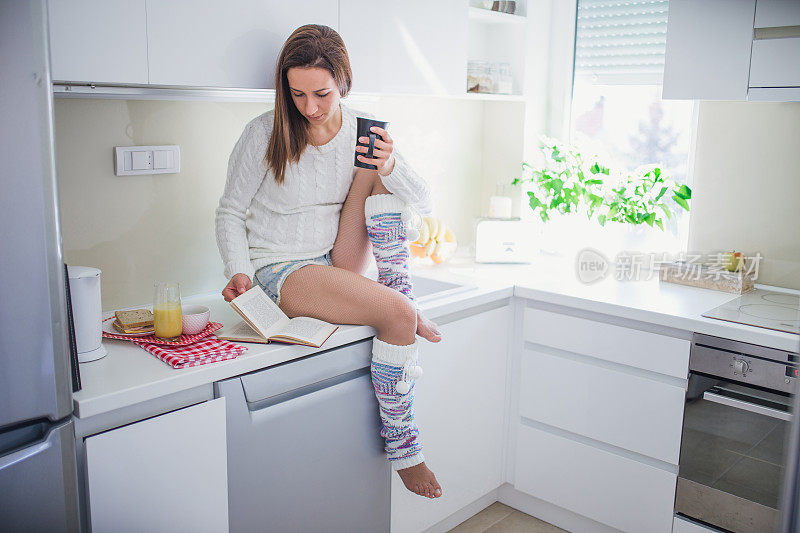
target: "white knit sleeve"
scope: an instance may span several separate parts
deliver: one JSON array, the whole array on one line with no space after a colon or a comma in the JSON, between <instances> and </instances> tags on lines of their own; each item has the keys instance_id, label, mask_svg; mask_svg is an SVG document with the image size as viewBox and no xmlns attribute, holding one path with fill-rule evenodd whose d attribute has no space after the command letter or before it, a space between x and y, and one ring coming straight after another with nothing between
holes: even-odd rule
<instances>
[{"instance_id":1,"label":"white knit sleeve","mask_svg":"<svg viewBox=\"0 0 800 533\"><path fill-rule=\"evenodd\" d=\"M268 137L260 120L254 120L248 124L235 146L229 158L226 184L216 212L215 222L217 243L224 265L224 275L229 279L237 273L243 273L252 279L254 272L250 259L246 227L247 210L264 177L266 169L263 160L266 150L266 141Z\"/></svg>"},{"instance_id":2,"label":"white knit sleeve","mask_svg":"<svg viewBox=\"0 0 800 533\"><path fill-rule=\"evenodd\" d=\"M427 182L414 171L402 155L396 149L392 151L395 158L394 166L391 173L385 176L381 176L381 180L384 185L391 193L396 195L407 204L408 204L423 215L429 214L433 212L433 203L429 186Z\"/></svg>"},{"instance_id":3,"label":"white knit sleeve","mask_svg":"<svg viewBox=\"0 0 800 533\"><path fill-rule=\"evenodd\" d=\"M395 162L392 172L385 176L380 176L382 183L391 193L396 195L404 202L409 205L421 214L426 215L431 214L434 209L430 188L427 182L414 171L402 155L394 147L393 152ZM357 116L376 119L371 113L360 111L349 111Z\"/></svg>"}]
</instances>

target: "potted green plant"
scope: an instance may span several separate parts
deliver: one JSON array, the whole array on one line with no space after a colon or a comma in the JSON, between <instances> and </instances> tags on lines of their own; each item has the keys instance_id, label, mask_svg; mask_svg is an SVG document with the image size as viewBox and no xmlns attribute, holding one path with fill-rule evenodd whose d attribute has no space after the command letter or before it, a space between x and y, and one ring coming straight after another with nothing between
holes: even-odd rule
<instances>
[{"instance_id":1,"label":"potted green plant","mask_svg":"<svg viewBox=\"0 0 800 533\"><path fill-rule=\"evenodd\" d=\"M513 184L527 188L528 205L546 223L554 217L571 219L578 214L583 214L599 228L611 225L664 230L667 222L673 218L678 210L689 210L692 191L687 185L676 183L662 172L661 168L655 165L641 167L632 172L625 169L612 167L595 155L585 155L576 147L544 137L541 146L541 164L522 163L522 176L513 180Z\"/></svg>"},{"instance_id":2,"label":"potted green plant","mask_svg":"<svg viewBox=\"0 0 800 533\"><path fill-rule=\"evenodd\" d=\"M527 192L530 208L546 222L554 212L562 214L584 212L590 220L595 220L602 226L611 221L627 224L656 226L663 231L665 219L671 219L677 206L688 212L691 189L684 184L678 184L663 174L658 166L641 167L639 172L630 172L603 164L596 155L585 158L577 148L551 139L544 139L541 149L545 163L539 167L523 162L523 177L512 180L515 185L530 183L534 189Z\"/></svg>"}]
</instances>

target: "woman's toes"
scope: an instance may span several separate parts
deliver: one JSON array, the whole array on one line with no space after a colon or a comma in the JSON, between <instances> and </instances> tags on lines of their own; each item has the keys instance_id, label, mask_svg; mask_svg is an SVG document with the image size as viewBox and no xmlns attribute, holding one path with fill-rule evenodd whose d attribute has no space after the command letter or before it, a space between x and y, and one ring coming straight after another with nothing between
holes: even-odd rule
<instances>
[{"instance_id":1,"label":"woman's toes","mask_svg":"<svg viewBox=\"0 0 800 533\"><path fill-rule=\"evenodd\" d=\"M418 317L417 334L430 342L437 342L441 341L441 335L435 324L427 319L420 313L418 313Z\"/></svg>"}]
</instances>

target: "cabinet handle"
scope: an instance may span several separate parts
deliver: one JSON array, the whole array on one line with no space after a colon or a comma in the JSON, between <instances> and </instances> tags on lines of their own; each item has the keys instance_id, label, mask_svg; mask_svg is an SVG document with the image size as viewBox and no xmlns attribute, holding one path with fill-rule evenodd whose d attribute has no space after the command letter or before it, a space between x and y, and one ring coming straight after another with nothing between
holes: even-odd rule
<instances>
[{"instance_id":1,"label":"cabinet handle","mask_svg":"<svg viewBox=\"0 0 800 533\"><path fill-rule=\"evenodd\" d=\"M754 40L760 40L786 38L800 37L800 26L786 26L782 27L756 28L754 30Z\"/></svg>"},{"instance_id":2,"label":"cabinet handle","mask_svg":"<svg viewBox=\"0 0 800 533\"><path fill-rule=\"evenodd\" d=\"M792 416L790 413L775 409L728 397L713 393L705 392L702 399L728 406L777 419L785 421L792 421Z\"/></svg>"}]
</instances>

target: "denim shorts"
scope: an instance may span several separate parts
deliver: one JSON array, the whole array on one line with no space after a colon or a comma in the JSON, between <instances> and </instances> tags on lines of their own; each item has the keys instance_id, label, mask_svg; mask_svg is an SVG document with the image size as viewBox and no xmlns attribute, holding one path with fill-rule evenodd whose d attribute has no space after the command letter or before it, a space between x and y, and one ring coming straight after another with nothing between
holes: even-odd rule
<instances>
[{"instance_id":1,"label":"denim shorts","mask_svg":"<svg viewBox=\"0 0 800 533\"><path fill-rule=\"evenodd\" d=\"M324 265L331 266L330 251L322 256L310 259L297 260L293 260L275 263L264 266L257 270L254 275L254 280L277 305L280 305L280 292L283 284L288 275L302 267L308 265Z\"/></svg>"}]
</instances>

